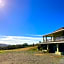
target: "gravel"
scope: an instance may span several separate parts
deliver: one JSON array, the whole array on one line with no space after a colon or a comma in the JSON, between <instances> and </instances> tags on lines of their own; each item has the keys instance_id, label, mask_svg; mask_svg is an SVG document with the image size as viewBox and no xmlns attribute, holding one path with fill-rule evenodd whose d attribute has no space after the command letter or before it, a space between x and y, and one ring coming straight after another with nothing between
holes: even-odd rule
<instances>
[{"instance_id":1,"label":"gravel","mask_svg":"<svg viewBox=\"0 0 64 64\"><path fill-rule=\"evenodd\" d=\"M0 53L0 64L58 64L61 59L62 62L61 58L63 58L61 56L57 56L54 54L45 54L47 53L43 54L44 53L41 54L42 53L37 52L25 51L21 51L19 52L12 52L4 53ZM42 55L37 55L35 54L40 54Z\"/></svg>"}]
</instances>

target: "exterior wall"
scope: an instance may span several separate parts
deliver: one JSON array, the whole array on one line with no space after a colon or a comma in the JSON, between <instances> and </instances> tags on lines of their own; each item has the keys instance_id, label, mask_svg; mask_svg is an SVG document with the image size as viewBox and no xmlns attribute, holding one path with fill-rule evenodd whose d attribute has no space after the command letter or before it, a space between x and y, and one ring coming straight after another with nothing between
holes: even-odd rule
<instances>
[{"instance_id":1,"label":"exterior wall","mask_svg":"<svg viewBox=\"0 0 64 64\"><path fill-rule=\"evenodd\" d=\"M61 37L57 37L56 36L55 41L63 41L64 40L64 36L59 36Z\"/></svg>"}]
</instances>

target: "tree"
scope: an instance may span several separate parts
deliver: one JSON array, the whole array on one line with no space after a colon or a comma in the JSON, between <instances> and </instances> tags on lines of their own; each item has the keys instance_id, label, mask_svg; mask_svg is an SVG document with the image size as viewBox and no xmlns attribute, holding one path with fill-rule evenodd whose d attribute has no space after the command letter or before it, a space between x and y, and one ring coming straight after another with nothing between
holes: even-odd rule
<instances>
[{"instance_id":1,"label":"tree","mask_svg":"<svg viewBox=\"0 0 64 64\"><path fill-rule=\"evenodd\" d=\"M23 47L27 47L28 45L29 44L25 43L24 42Z\"/></svg>"},{"instance_id":2,"label":"tree","mask_svg":"<svg viewBox=\"0 0 64 64\"><path fill-rule=\"evenodd\" d=\"M41 43L41 41L38 42Z\"/></svg>"},{"instance_id":3,"label":"tree","mask_svg":"<svg viewBox=\"0 0 64 64\"><path fill-rule=\"evenodd\" d=\"M34 42L33 45L34 46L35 46Z\"/></svg>"}]
</instances>

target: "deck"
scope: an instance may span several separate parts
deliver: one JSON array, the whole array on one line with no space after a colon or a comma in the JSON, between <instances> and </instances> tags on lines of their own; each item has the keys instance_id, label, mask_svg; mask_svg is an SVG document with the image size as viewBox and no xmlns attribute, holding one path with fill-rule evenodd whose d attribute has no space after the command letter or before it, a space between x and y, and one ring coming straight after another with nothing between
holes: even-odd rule
<instances>
[{"instance_id":1,"label":"deck","mask_svg":"<svg viewBox=\"0 0 64 64\"><path fill-rule=\"evenodd\" d=\"M51 44L60 43L64 43L64 39L63 41L55 41L53 42L54 41L47 42L43 42L39 44Z\"/></svg>"}]
</instances>

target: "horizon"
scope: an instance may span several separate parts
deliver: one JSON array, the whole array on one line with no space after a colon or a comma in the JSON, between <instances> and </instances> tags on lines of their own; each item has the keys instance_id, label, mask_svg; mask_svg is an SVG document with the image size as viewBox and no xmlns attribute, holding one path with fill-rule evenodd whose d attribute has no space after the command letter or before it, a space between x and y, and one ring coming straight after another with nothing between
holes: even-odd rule
<instances>
[{"instance_id":1,"label":"horizon","mask_svg":"<svg viewBox=\"0 0 64 64\"><path fill-rule=\"evenodd\" d=\"M27 44L38 43L39 41L43 41L42 39L42 35L50 33L62 27L64 27L64 3L63 3L64 1L62 0L51 0L53 1L49 0L0 0L0 43L5 44L18 44L29 43Z\"/></svg>"}]
</instances>

